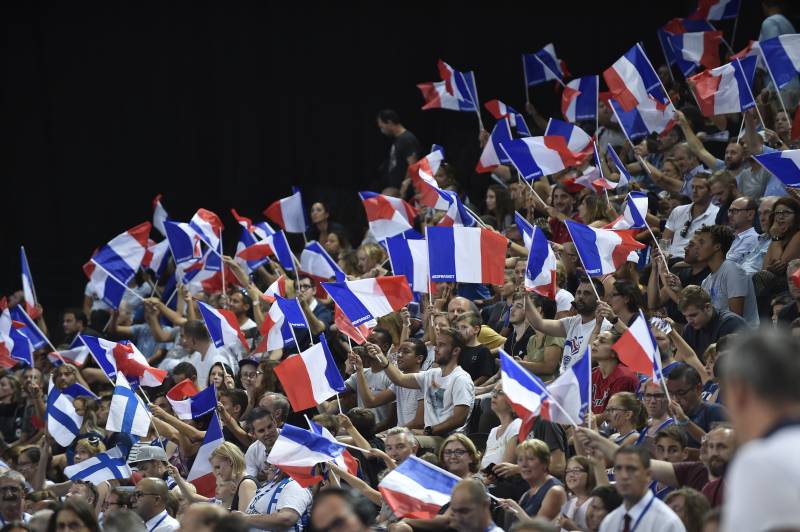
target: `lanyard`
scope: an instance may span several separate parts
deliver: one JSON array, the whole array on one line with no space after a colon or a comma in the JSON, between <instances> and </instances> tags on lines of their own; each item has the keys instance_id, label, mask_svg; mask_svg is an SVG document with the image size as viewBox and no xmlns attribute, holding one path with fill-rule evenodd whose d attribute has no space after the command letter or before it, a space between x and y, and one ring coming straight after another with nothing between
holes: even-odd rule
<instances>
[{"instance_id":1,"label":"lanyard","mask_svg":"<svg viewBox=\"0 0 800 532\"><path fill-rule=\"evenodd\" d=\"M650 493L652 497L639 516L633 526L630 530L630 532L635 532L642 519L650 508L653 503L655 497L648 489L648 493Z\"/></svg>"},{"instance_id":2,"label":"lanyard","mask_svg":"<svg viewBox=\"0 0 800 532\"><path fill-rule=\"evenodd\" d=\"M165 513L161 518L159 521L157 521L149 531L150 532L152 532L157 529L160 524L165 520L168 515L165 510Z\"/></svg>"}]
</instances>

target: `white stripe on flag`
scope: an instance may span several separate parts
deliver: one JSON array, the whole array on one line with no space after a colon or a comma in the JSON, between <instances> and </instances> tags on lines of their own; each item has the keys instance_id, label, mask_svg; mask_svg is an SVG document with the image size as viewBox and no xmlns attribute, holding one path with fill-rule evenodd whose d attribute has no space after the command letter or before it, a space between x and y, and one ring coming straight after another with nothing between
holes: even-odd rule
<instances>
[{"instance_id":1,"label":"white stripe on flag","mask_svg":"<svg viewBox=\"0 0 800 532\"><path fill-rule=\"evenodd\" d=\"M481 283L483 277L482 273L481 248L481 228L465 228L457 227L453 229L456 278L458 282L467 283Z\"/></svg>"}]
</instances>

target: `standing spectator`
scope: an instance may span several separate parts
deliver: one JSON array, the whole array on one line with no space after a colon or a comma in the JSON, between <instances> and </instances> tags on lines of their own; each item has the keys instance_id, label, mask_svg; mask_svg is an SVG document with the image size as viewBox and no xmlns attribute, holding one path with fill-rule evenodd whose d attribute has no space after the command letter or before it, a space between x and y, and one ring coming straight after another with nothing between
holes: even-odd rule
<instances>
[{"instance_id":1,"label":"standing spectator","mask_svg":"<svg viewBox=\"0 0 800 532\"><path fill-rule=\"evenodd\" d=\"M415 135L404 127L399 116L394 110L384 109L377 114L377 126L382 134L392 139L392 145L388 156L379 169L380 175L379 189L383 190L389 187L399 190L407 172L408 166L415 163L420 157L421 150L419 142Z\"/></svg>"}]
</instances>

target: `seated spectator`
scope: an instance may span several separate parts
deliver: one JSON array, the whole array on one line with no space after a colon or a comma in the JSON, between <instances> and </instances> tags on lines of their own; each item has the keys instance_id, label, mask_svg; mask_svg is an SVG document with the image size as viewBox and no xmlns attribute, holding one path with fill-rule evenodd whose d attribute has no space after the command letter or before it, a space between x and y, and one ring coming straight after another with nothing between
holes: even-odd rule
<instances>
[{"instance_id":1,"label":"seated spectator","mask_svg":"<svg viewBox=\"0 0 800 532\"><path fill-rule=\"evenodd\" d=\"M715 343L721 338L748 326L742 317L728 310L717 311L711 303L711 298L705 290L699 286L689 285L681 291L678 307L686 320L686 324L683 329L683 337L695 353L703 353L710 344Z\"/></svg>"},{"instance_id":2,"label":"seated spectator","mask_svg":"<svg viewBox=\"0 0 800 532\"><path fill-rule=\"evenodd\" d=\"M316 201L311 206L309 214L310 223L305 235L309 241L317 241L327 248L327 241L330 234L336 233L345 234L344 226L332 220L329 206L326 202L320 201Z\"/></svg>"},{"instance_id":3,"label":"seated spectator","mask_svg":"<svg viewBox=\"0 0 800 532\"><path fill-rule=\"evenodd\" d=\"M686 433L682 428L672 424L656 432L653 458L674 464L686 461L689 455L687 445L688 441ZM651 488L656 497L663 500L667 494L671 492L675 488L656 480L652 481Z\"/></svg>"},{"instance_id":4,"label":"seated spectator","mask_svg":"<svg viewBox=\"0 0 800 532\"><path fill-rule=\"evenodd\" d=\"M608 419L608 414L604 415L610 398L615 394L623 391L635 392L638 386L639 381L634 372L620 362L617 354L612 347L620 335L612 331L601 331L597 326L592 334L591 351L592 360L597 363L597 367L592 370L592 387L591 410L595 417L595 424Z\"/></svg>"},{"instance_id":5,"label":"seated spectator","mask_svg":"<svg viewBox=\"0 0 800 532\"><path fill-rule=\"evenodd\" d=\"M685 428L689 438L689 447L698 448L703 437L708 432L717 424L727 420L727 413L721 405L705 402L701 399L702 383L700 376L697 370L687 365L676 366L667 379L667 388L673 400L671 410L677 426Z\"/></svg>"},{"instance_id":6,"label":"seated spectator","mask_svg":"<svg viewBox=\"0 0 800 532\"><path fill-rule=\"evenodd\" d=\"M586 513L586 520L587 530L591 532L598 532L604 518L622 504L622 498L617 492L615 487L608 485L601 485L594 488L591 492L591 496L589 506Z\"/></svg>"},{"instance_id":7,"label":"seated spectator","mask_svg":"<svg viewBox=\"0 0 800 532\"><path fill-rule=\"evenodd\" d=\"M715 219L719 208L711 202L711 196L708 181L708 174L698 173L691 178L691 195L692 203L688 205L683 205L675 208L670 214L663 233L663 239L671 241L670 248L663 250L673 257L684 258L685 247L698 229L704 225L712 225Z\"/></svg>"},{"instance_id":8,"label":"seated spectator","mask_svg":"<svg viewBox=\"0 0 800 532\"><path fill-rule=\"evenodd\" d=\"M564 348L564 337L550 336L534 328L534 333L528 340L525 357L517 362L544 381L549 382L556 377ZM556 304L552 300L538 294L533 294L531 304L545 320L556 320Z\"/></svg>"},{"instance_id":9,"label":"seated spectator","mask_svg":"<svg viewBox=\"0 0 800 532\"><path fill-rule=\"evenodd\" d=\"M758 209L757 203L752 199L748 197L739 197L732 201L727 210L728 216L728 226L734 231L734 239L732 244L726 255L726 259L740 266L742 266L747 256L758 246L759 240L759 236L754 227L755 216Z\"/></svg>"},{"instance_id":10,"label":"seated spectator","mask_svg":"<svg viewBox=\"0 0 800 532\"><path fill-rule=\"evenodd\" d=\"M591 494L597 484L595 473L595 465L590 458L583 456L574 456L568 461L566 470L565 485L568 494L568 498L557 519L563 530L585 530L587 526L587 514L592 499Z\"/></svg>"},{"instance_id":11,"label":"seated spectator","mask_svg":"<svg viewBox=\"0 0 800 532\"><path fill-rule=\"evenodd\" d=\"M459 316L454 324L466 343L459 356L459 364L470 376L477 387L482 384L495 373L494 358L489 350L478 341L478 336L482 323L479 315L471 312Z\"/></svg>"},{"instance_id":12,"label":"seated spectator","mask_svg":"<svg viewBox=\"0 0 800 532\"><path fill-rule=\"evenodd\" d=\"M657 434L663 429L674 424L674 420L669 414L669 404L663 384L654 382L652 379L649 379L641 386L644 408L648 417L645 428L641 431L638 439L635 444L642 446L650 450L653 457L657 457L654 452Z\"/></svg>"},{"instance_id":13,"label":"seated spectator","mask_svg":"<svg viewBox=\"0 0 800 532\"><path fill-rule=\"evenodd\" d=\"M787 264L786 276L790 299L790 303L786 304L782 307L777 315L777 322L784 324L790 324L800 316L800 287L798 287L798 283L793 280L792 275L796 273L800 268L800 259L794 259Z\"/></svg>"}]
</instances>

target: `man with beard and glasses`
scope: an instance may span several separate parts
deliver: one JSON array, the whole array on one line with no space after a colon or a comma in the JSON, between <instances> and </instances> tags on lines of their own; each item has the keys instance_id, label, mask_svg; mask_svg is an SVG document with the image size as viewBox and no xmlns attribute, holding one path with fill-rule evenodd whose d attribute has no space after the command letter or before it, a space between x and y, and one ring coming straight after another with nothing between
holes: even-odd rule
<instances>
[{"instance_id":1,"label":"man with beard and glasses","mask_svg":"<svg viewBox=\"0 0 800 532\"><path fill-rule=\"evenodd\" d=\"M23 505L26 492L25 488L26 482L24 476L14 470L10 470L0 474L0 529L7 524L16 521L22 521L26 522L30 519L30 515L23 512Z\"/></svg>"},{"instance_id":2,"label":"man with beard and glasses","mask_svg":"<svg viewBox=\"0 0 800 532\"><path fill-rule=\"evenodd\" d=\"M526 304L526 317L529 323L537 330L549 336L566 338L559 372L562 373L571 367L583 354L587 346L597 319L603 319L595 316L598 303L595 291L602 297L604 293L602 282L585 277L580 280L572 305L578 314L557 320L544 319L529 299ZM602 320L601 331L609 330L613 325L606 320Z\"/></svg>"}]
</instances>

